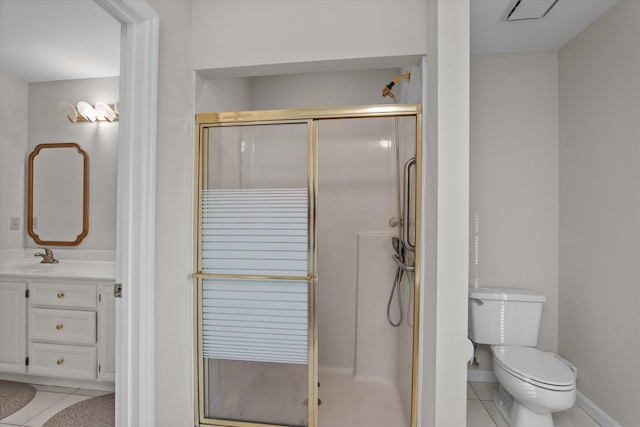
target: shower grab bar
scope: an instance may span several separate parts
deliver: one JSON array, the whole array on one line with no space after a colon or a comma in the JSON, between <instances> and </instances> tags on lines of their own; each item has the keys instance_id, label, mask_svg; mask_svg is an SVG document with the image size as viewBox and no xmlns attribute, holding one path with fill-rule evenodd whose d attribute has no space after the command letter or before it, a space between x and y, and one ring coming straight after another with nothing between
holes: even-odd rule
<instances>
[{"instance_id":1,"label":"shower grab bar","mask_svg":"<svg viewBox=\"0 0 640 427\"><path fill-rule=\"evenodd\" d=\"M404 245L410 252L415 252L415 244L410 242L409 237L409 222L410 216L409 211L410 207L411 187L410 170L412 166L415 168L417 158L413 157L406 162L404 168L404 176L405 180L404 193L403 225L403 235Z\"/></svg>"},{"instance_id":2,"label":"shower grab bar","mask_svg":"<svg viewBox=\"0 0 640 427\"><path fill-rule=\"evenodd\" d=\"M409 272L413 272L415 271L415 267L406 265L397 255L393 255L392 257L394 261L398 266L398 267L404 271Z\"/></svg>"}]
</instances>

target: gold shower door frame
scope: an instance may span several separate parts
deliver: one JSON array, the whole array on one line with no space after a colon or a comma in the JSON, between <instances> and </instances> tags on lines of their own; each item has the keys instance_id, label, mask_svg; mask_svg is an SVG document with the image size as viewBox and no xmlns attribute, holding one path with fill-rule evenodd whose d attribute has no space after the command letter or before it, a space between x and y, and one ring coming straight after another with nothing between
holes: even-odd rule
<instances>
[{"instance_id":1,"label":"gold shower door frame","mask_svg":"<svg viewBox=\"0 0 640 427\"><path fill-rule=\"evenodd\" d=\"M308 405L308 427L318 427L318 346L316 302L317 298L317 282L316 247L317 237L316 212L318 172L317 167L318 121L336 119L391 117L415 117L415 138L416 178L414 194L415 242L415 253L413 325L411 412L410 427L416 427L418 363L420 280L419 260L421 256L420 243L421 158L421 106L417 104L400 104L329 108L315 108L209 113L196 114L195 166L194 253L194 324L195 424L199 426L232 427L288 427L281 425L205 418L204 413L206 393L204 387L206 368L203 363L202 334L202 287L204 279L213 278L265 279L278 280L306 280L308 284L308 402L314 402ZM308 218L308 275L302 277L227 275L202 273L202 254L201 193L206 187L208 175L208 150L209 128L225 126L244 126L274 124L301 124L307 123L307 162L309 211Z\"/></svg>"}]
</instances>

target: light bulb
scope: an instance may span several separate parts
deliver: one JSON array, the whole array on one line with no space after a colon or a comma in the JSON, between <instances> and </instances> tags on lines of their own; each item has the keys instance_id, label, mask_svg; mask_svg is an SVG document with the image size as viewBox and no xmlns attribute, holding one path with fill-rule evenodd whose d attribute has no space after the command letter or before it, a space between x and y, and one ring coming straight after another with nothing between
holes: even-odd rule
<instances>
[{"instance_id":1,"label":"light bulb","mask_svg":"<svg viewBox=\"0 0 640 427\"><path fill-rule=\"evenodd\" d=\"M95 122L97 118L98 114L96 110L89 104L87 102L81 101L77 104L77 109L80 115L81 115L86 119L91 122Z\"/></svg>"}]
</instances>

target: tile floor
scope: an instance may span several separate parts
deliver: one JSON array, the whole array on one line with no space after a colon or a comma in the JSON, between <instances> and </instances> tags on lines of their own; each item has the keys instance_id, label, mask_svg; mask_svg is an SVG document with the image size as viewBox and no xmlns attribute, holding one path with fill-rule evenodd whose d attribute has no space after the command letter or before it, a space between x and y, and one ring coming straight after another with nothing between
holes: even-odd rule
<instances>
[{"instance_id":1,"label":"tile floor","mask_svg":"<svg viewBox=\"0 0 640 427\"><path fill-rule=\"evenodd\" d=\"M65 408L90 397L106 394L111 392L39 385L34 385L37 390L36 396L27 406L0 421L0 427L40 427L51 417ZM506 423L500 415L492 401L492 392L497 387L497 383L469 382L467 388L467 427L507 427ZM578 406L574 406L569 410L553 414L555 427L600 427L595 421ZM319 413L325 412L325 421L331 421L332 416L344 421L344 414L332 413L330 402L338 407L342 398L333 403L331 395L337 396L344 392L345 383L343 379L338 378L327 378L326 387L323 386L325 394L326 404ZM380 413L389 415L389 408L382 404L389 395L381 391L381 400L376 406L382 409ZM354 404L354 398L365 394L361 388L351 395L343 404ZM375 390L369 389L369 393L376 394ZM329 390L333 385L336 390ZM384 425L389 420L382 420ZM390 401L386 400L387 406Z\"/></svg>"},{"instance_id":2,"label":"tile floor","mask_svg":"<svg viewBox=\"0 0 640 427\"><path fill-rule=\"evenodd\" d=\"M92 397L110 393L112 392L40 385L32 384L36 389L36 394L32 400L24 407L0 421L0 427L14 427L18 426L31 427L40 427L54 415L66 408L74 404Z\"/></svg>"},{"instance_id":3,"label":"tile floor","mask_svg":"<svg viewBox=\"0 0 640 427\"><path fill-rule=\"evenodd\" d=\"M467 427L508 427L507 423L503 419L492 400L492 394L494 389L498 387L497 383L481 382L469 382L467 388ZM553 418L555 427L599 427L601 426L579 407L574 405L571 409L553 414Z\"/></svg>"}]
</instances>

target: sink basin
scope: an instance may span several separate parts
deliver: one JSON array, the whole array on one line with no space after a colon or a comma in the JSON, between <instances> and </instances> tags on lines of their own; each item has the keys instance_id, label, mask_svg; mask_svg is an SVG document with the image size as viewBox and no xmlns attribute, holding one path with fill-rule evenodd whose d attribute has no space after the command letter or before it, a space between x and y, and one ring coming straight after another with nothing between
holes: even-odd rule
<instances>
[{"instance_id":1,"label":"sink basin","mask_svg":"<svg viewBox=\"0 0 640 427\"><path fill-rule=\"evenodd\" d=\"M0 275L7 276L51 277L59 277L97 279L115 279L115 262L105 261L79 261L75 260L69 261L61 260L56 264L51 264L41 263L37 260L19 260L15 261L0 262Z\"/></svg>"}]
</instances>

